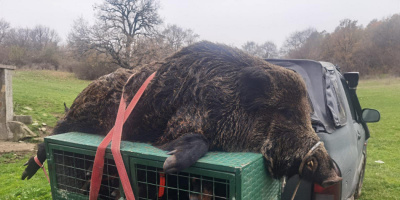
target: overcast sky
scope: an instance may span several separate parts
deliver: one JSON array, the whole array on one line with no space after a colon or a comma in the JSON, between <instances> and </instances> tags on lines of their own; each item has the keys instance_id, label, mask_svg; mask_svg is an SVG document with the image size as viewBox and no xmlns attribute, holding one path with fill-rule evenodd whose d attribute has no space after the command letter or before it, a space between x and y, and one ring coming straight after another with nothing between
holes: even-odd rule
<instances>
[{"instance_id":1,"label":"overcast sky","mask_svg":"<svg viewBox=\"0 0 400 200\"><path fill-rule=\"evenodd\" d=\"M205 0L161 0L160 15L166 24L176 24L182 27L191 29L200 35L201 39L234 45L239 47L247 41L254 41L260 43L271 40L280 46L289 34L297 30L303 30L309 27L313 27L320 31L325 30L331 33L341 20L347 18L355 20L365 26L373 19L381 19L400 12L400 0L338 0L332 1L320 0ZM0 17L11 23L11 27L33 27L38 24L45 25L56 30L64 41L71 27L73 20L81 16L88 20L93 22L93 4L103 2L100 0L0 0Z\"/></svg>"}]
</instances>

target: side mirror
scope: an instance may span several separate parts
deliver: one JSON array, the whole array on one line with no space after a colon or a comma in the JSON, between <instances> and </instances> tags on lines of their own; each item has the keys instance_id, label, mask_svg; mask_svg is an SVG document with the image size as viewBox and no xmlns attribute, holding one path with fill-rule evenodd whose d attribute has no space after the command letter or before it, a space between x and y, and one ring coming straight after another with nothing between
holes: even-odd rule
<instances>
[{"instance_id":1,"label":"side mirror","mask_svg":"<svg viewBox=\"0 0 400 200\"><path fill-rule=\"evenodd\" d=\"M355 90L357 88L359 80L359 72L347 72L343 74L344 77L348 83L349 89L353 89Z\"/></svg>"},{"instance_id":2,"label":"side mirror","mask_svg":"<svg viewBox=\"0 0 400 200\"><path fill-rule=\"evenodd\" d=\"M378 111L374 109L363 109L362 112L362 121L367 123L370 122L378 122L380 119L380 115L379 111Z\"/></svg>"}]
</instances>

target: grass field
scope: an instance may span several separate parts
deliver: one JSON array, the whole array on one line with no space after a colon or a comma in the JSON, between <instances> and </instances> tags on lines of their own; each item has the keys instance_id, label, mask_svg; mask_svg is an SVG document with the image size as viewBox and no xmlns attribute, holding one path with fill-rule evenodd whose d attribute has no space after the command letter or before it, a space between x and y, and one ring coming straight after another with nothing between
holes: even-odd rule
<instances>
[{"instance_id":1,"label":"grass field","mask_svg":"<svg viewBox=\"0 0 400 200\"><path fill-rule=\"evenodd\" d=\"M398 124L400 120L400 79L390 78L370 80L362 80L359 86L358 93L361 103L364 108L373 108L378 109L381 113L381 120L379 123L369 124L371 135L368 145L368 152L367 167L361 199L365 200L376 199L400 199L400 156L399 152L400 140L400 127ZM48 71L17 71L13 80L13 84L15 107L16 114L24 114L31 115L39 124L46 123L50 126L54 126L57 120L64 111L63 102L66 102L69 106L77 95L89 82L75 79L72 75L68 73ZM41 170L30 181L21 181L20 176L24 168L22 165L27 160L30 155L9 153L0 155L0 200L5 199L50 199L50 187ZM384 164L375 163L378 160L383 160Z\"/></svg>"},{"instance_id":2,"label":"grass field","mask_svg":"<svg viewBox=\"0 0 400 200\"><path fill-rule=\"evenodd\" d=\"M28 181L22 181L20 178L24 168L23 164L28 160L31 154L11 153L0 155L0 169L1 173L0 178L0 199L3 200L15 199L38 200L51 199L50 186L46 179L42 170L40 170Z\"/></svg>"},{"instance_id":3,"label":"grass field","mask_svg":"<svg viewBox=\"0 0 400 200\"><path fill-rule=\"evenodd\" d=\"M14 109L16 114L31 115L34 121L38 123L36 126L30 125L31 129L39 134L38 129L43 123L47 123L47 127L54 127L58 119L63 115L64 111L63 101L70 106L75 98L83 88L87 86L89 82L76 79L72 74L63 72L47 71L16 71L13 77L13 91ZM9 153L0 155L0 199L51 199L49 182L45 179L43 171L39 171L31 180L27 181L19 180L24 169L23 165L32 154Z\"/></svg>"},{"instance_id":4,"label":"grass field","mask_svg":"<svg viewBox=\"0 0 400 200\"><path fill-rule=\"evenodd\" d=\"M362 197L363 200L382 199L400 199L400 156L399 152L400 146L400 128L399 124L400 120L400 79L390 78L384 78L386 79L361 81L359 86L358 93L362 107L367 108L373 108L378 109L381 113L381 122L368 124L371 132L371 137L368 143L368 151L367 164ZM383 164L376 163L377 160L383 160Z\"/></svg>"},{"instance_id":5,"label":"grass field","mask_svg":"<svg viewBox=\"0 0 400 200\"><path fill-rule=\"evenodd\" d=\"M69 107L77 95L88 85L89 81L84 81L76 79L73 74L69 73L53 71L17 71L13 77L13 85L14 111L16 114L27 115L31 115L33 118L39 125L35 126L30 126L31 129L35 131L44 123L52 127L56 124L57 120L64 114L64 101Z\"/></svg>"}]
</instances>

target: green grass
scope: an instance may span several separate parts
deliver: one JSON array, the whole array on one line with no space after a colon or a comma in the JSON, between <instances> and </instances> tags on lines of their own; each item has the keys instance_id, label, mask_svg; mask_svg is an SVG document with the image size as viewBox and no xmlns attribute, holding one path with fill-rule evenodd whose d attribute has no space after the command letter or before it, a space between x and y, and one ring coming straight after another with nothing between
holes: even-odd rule
<instances>
[{"instance_id":1,"label":"green grass","mask_svg":"<svg viewBox=\"0 0 400 200\"><path fill-rule=\"evenodd\" d=\"M17 199L23 199L32 200L51 199L51 195L50 186L42 170L40 170L28 181L22 181L20 178L24 168L23 164L29 159L30 155L24 154L20 154L8 153L6 154L0 155L0 170L1 174L0 179L0 200Z\"/></svg>"},{"instance_id":2,"label":"green grass","mask_svg":"<svg viewBox=\"0 0 400 200\"><path fill-rule=\"evenodd\" d=\"M34 121L39 122L37 126L29 126L34 132L42 125L40 124L45 123L50 127L54 127L58 119L63 115L64 111L63 103L66 102L69 107L77 95L88 85L89 81L84 81L76 79L73 74L64 72L46 71L16 71L13 77L13 97L15 114L26 115L31 115ZM25 167L23 165L29 158L33 152L26 154L18 154L10 153L0 155L0 200L7 199L50 199L51 197L49 184L45 178L42 170L38 171L36 175L31 180L27 181L20 180L21 175Z\"/></svg>"},{"instance_id":3,"label":"green grass","mask_svg":"<svg viewBox=\"0 0 400 200\"><path fill-rule=\"evenodd\" d=\"M400 127L398 124L400 120L400 79L390 78L383 79L369 80L361 81L359 86L358 93L361 103L364 108L373 108L378 109L381 113L381 121L377 123L373 123L369 124L371 135L368 145L368 155L366 172L361 200L380 199L400 199ZM63 101L70 105L72 101L89 82L75 79L73 75L68 73L48 71L17 71L13 79L14 100L16 105L16 113L30 115L40 124L44 122L53 127L57 120L64 112ZM29 181L21 181L20 176L24 168L22 165L28 159L29 155L15 155L12 153L0 155L0 200L5 199L46 199L50 198L50 187L45 178L41 170ZM378 159L386 162L383 164L375 163ZM26 109L23 107L29 107L33 110Z\"/></svg>"},{"instance_id":4,"label":"green grass","mask_svg":"<svg viewBox=\"0 0 400 200\"><path fill-rule=\"evenodd\" d=\"M361 199L365 200L374 199L400 199L400 128L399 124L400 120L400 79L392 78L384 78L386 79L361 81L358 91L358 95L363 108L371 108L378 109L381 113L381 122L368 124L372 136L369 140L367 149L368 153L366 171ZM378 160L382 160L384 164L375 163Z\"/></svg>"},{"instance_id":5,"label":"green grass","mask_svg":"<svg viewBox=\"0 0 400 200\"><path fill-rule=\"evenodd\" d=\"M30 125L30 128L35 131L44 123L51 127L54 127L59 118L64 114L64 107L63 103L66 102L67 106L70 106L78 94L88 85L89 81L84 81L76 79L73 74L64 72L50 71L16 71L13 77L13 90L14 110L15 114L22 115L31 115L34 121L39 124L35 126Z\"/></svg>"}]
</instances>

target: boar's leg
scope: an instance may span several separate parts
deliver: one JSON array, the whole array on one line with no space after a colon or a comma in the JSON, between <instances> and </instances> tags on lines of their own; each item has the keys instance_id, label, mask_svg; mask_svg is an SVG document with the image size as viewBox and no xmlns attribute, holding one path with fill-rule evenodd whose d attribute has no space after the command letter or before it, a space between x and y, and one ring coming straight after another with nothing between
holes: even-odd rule
<instances>
[{"instance_id":1,"label":"boar's leg","mask_svg":"<svg viewBox=\"0 0 400 200\"><path fill-rule=\"evenodd\" d=\"M196 161L207 153L209 145L207 140L202 134L196 133L188 133L163 146L163 150L171 151L167 154L172 155L165 160L163 167L164 171L169 174L172 173L179 172L187 168L196 162Z\"/></svg>"},{"instance_id":2,"label":"boar's leg","mask_svg":"<svg viewBox=\"0 0 400 200\"><path fill-rule=\"evenodd\" d=\"M23 181L26 177L28 181L37 171L40 167L36 163L34 160L34 157L32 157L23 165L27 166L21 177L21 178ZM43 164L43 163L46 159L46 154L44 142L38 145L38 147L37 156L40 162Z\"/></svg>"}]
</instances>

